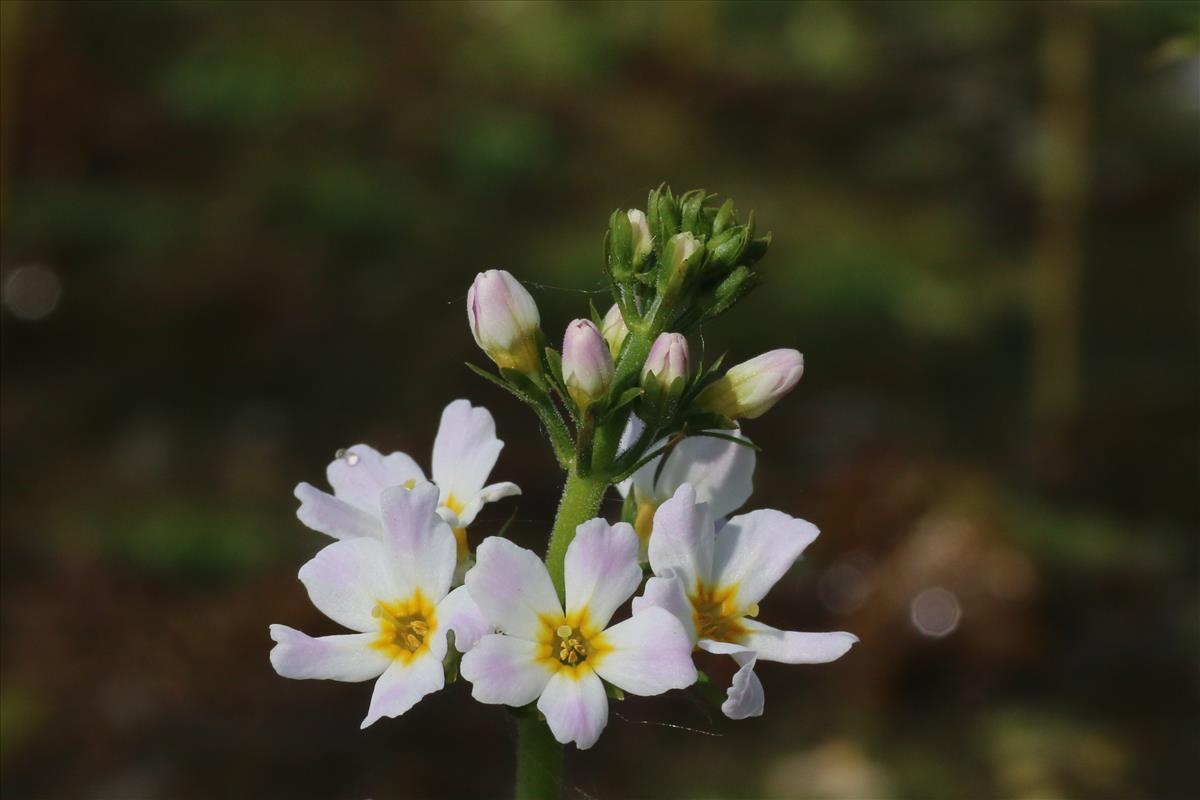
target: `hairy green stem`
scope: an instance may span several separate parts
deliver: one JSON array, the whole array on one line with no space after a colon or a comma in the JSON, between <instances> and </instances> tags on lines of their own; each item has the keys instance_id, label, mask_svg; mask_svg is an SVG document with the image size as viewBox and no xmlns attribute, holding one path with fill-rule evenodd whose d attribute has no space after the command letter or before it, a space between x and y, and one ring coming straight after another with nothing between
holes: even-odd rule
<instances>
[{"instance_id":1,"label":"hairy green stem","mask_svg":"<svg viewBox=\"0 0 1200 800\"><path fill-rule=\"evenodd\" d=\"M519 718L517 726L516 800L558 800L561 796L563 748L554 738L547 725L534 714Z\"/></svg>"},{"instance_id":2,"label":"hairy green stem","mask_svg":"<svg viewBox=\"0 0 1200 800\"><path fill-rule=\"evenodd\" d=\"M564 597L564 562L567 548L573 538L578 525L597 516L600 505L609 484L606 475L593 474L584 477L572 472L567 478L551 535L546 557L547 568L561 601Z\"/></svg>"}]
</instances>

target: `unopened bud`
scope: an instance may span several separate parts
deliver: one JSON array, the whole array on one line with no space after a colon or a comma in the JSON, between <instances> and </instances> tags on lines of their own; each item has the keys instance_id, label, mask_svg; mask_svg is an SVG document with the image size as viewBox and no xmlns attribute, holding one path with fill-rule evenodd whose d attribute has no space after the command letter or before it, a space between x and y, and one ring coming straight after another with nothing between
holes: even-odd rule
<instances>
[{"instance_id":1,"label":"unopened bud","mask_svg":"<svg viewBox=\"0 0 1200 800\"><path fill-rule=\"evenodd\" d=\"M794 349L777 349L763 354L730 368L725 375L704 389L697 398L696 403L702 409L720 414L732 420L742 418L757 418L767 411L796 385L803 372L803 356Z\"/></svg>"},{"instance_id":2,"label":"unopened bud","mask_svg":"<svg viewBox=\"0 0 1200 800\"><path fill-rule=\"evenodd\" d=\"M637 209L631 209L626 212L632 231L632 264L635 269L643 263L652 250L653 239L645 212Z\"/></svg>"},{"instance_id":3,"label":"unopened bud","mask_svg":"<svg viewBox=\"0 0 1200 800\"><path fill-rule=\"evenodd\" d=\"M672 237L667 244L662 270L659 277L659 292L664 295L673 296L679 292L700 261L704 258L704 244L689 232L682 232Z\"/></svg>"},{"instance_id":4,"label":"unopened bud","mask_svg":"<svg viewBox=\"0 0 1200 800\"><path fill-rule=\"evenodd\" d=\"M666 419L670 417L687 381L689 370L689 354L687 339L681 333L663 333L658 336L652 346L641 373L641 384L643 392L639 414L646 421Z\"/></svg>"},{"instance_id":5,"label":"unopened bud","mask_svg":"<svg viewBox=\"0 0 1200 800\"><path fill-rule=\"evenodd\" d=\"M479 347L502 369L513 369L528 375L540 375L539 334L540 317L537 306L529 292L506 270L493 270L478 273L468 293L467 303L468 317L472 333Z\"/></svg>"},{"instance_id":6,"label":"unopened bud","mask_svg":"<svg viewBox=\"0 0 1200 800\"><path fill-rule=\"evenodd\" d=\"M629 332L620 309L615 303L603 317L601 332L614 359L618 357L624 342Z\"/></svg>"},{"instance_id":7,"label":"unopened bud","mask_svg":"<svg viewBox=\"0 0 1200 800\"><path fill-rule=\"evenodd\" d=\"M583 319L577 319L568 326L564 337L562 355L563 380L571 397L581 410L606 396L610 387L614 369L613 357L605 340L593 322Z\"/></svg>"}]
</instances>

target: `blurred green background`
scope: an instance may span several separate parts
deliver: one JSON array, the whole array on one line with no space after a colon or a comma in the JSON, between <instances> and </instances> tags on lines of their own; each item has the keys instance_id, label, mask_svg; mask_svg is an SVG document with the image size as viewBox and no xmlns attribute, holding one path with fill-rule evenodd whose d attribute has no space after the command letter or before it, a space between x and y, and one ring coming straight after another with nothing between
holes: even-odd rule
<instances>
[{"instance_id":1,"label":"blurred green background","mask_svg":"<svg viewBox=\"0 0 1200 800\"><path fill-rule=\"evenodd\" d=\"M465 326L464 296L475 271L503 266L532 284L551 340L594 299L604 310L599 247L610 210L639 205L659 180L729 194L774 234L765 287L704 332L705 346L739 360L776 346L802 349L808 370L794 395L745 430L763 445L752 503L812 519L825 532L773 594L766 621L800 629L854 630L863 642L832 666L762 666L767 716L731 724L685 695L624 701L595 750L569 759L569 798L1179 798L1199 796L1197 547L1200 251L1200 12L1194 3L1053 4L39 3L4 1L2 23L2 618L0 760L4 798L418 797L503 795L511 785L512 728L504 710L472 703L463 684L359 733L370 686L282 680L269 669L267 623L335 632L308 603L295 570L326 541L294 520L293 484L319 481L335 449L362 441L427 461L440 408L456 396L489 406L508 445L493 476L522 485L523 497L490 507L472 531L476 539L516 513L514 537L539 548L549 528L560 477L530 413L461 366L482 361Z\"/></svg>"}]
</instances>

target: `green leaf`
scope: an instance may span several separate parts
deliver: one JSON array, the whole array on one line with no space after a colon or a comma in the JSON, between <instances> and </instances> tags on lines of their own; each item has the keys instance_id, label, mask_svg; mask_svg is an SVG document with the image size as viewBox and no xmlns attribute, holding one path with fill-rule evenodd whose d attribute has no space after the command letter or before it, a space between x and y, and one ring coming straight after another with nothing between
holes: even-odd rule
<instances>
[{"instance_id":1,"label":"green leaf","mask_svg":"<svg viewBox=\"0 0 1200 800\"><path fill-rule=\"evenodd\" d=\"M618 687L605 682L604 686L605 686L606 695L613 700L622 701L625 699L625 692Z\"/></svg>"},{"instance_id":2,"label":"green leaf","mask_svg":"<svg viewBox=\"0 0 1200 800\"><path fill-rule=\"evenodd\" d=\"M564 388L562 369L562 359L560 354L552 347L547 346L544 351L548 370L555 383Z\"/></svg>"},{"instance_id":3,"label":"green leaf","mask_svg":"<svg viewBox=\"0 0 1200 800\"><path fill-rule=\"evenodd\" d=\"M496 385L524 402L532 404L532 400L518 389L514 386L506 382L503 378L496 375L469 362L464 363L475 374Z\"/></svg>"}]
</instances>

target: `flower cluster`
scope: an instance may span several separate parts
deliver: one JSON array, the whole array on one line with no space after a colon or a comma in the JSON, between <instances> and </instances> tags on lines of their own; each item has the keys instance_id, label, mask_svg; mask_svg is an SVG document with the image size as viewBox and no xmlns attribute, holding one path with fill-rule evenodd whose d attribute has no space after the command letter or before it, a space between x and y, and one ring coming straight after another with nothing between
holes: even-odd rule
<instances>
[{"instance_id":1,"label":"flower cluster","mask_svg":"<svg viewBox=\"0 0 1200 800\"><path fill-rule=\"evenodd\" d=\"M483 538L473 550L468 532L486 504L521 493L515 483L487 483L502 449L490 412L459 399L446 406L435 440L429 477L409 455L358 445L340 451L326 472L332 494L302 482L296 489L302 523L335 539L300 569L299 577L317 610L352 632L315 638L283 625L271 625L271 663L283 677L376 682L363 727L383 717L396 717L457 676L470 683L474 699L538 713L556 740L585 749L595 743L606 725L610 698L686 689L701 677L692 658L699 651L732 656L738 668L720 709L733 720L762 714L765 691L754 671L757 660L816 664L840 658L857 640L851 633L799 633L759 623L760 603L818 534L813 524L770 508L734 515L750 498L757 451L738 421L759 418L796 386L804 367L797 350L774 350L722 371L720 361L706 365L690 352L688 335L702 322L729 308L757 282L756 265L771 237L755 238L753 218L741 225L730 201L712 209L703 190L676 197L664 187L651 192L646 209L613 212L605 245L605 268L615 302L605 315L568 323L560 351L547 345L536 301L519 281L502 269L479 273L467 296L470 331L498 372L475 370L531 407L541 421L568 479L545 559L498 535ZM601 499L612 485L624 499L620 521L598 517Z\"/></svg>"}]
</instances>

